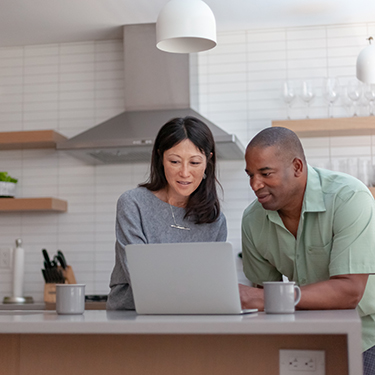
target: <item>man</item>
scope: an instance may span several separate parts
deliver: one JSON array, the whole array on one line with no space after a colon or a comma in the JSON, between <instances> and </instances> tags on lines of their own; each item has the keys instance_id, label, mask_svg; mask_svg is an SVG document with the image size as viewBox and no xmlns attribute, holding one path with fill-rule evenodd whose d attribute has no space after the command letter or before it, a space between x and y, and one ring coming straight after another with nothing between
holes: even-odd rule
<instances>
[{"instance_id":1,"label":"man","mask_svg":"<svg viewBox=\"0 0 375 375\"><path fill-rule=\"evenodd\" d=\"M244 273L251 282L260 286L265 281L280 281L284 275L301 287L302 297L296 309L357 309L362 320L362 328L365 374L375 374L375 276L368 275L375 273L375 205L373 197L365 185L353 177L340 173L311 167L307 164L301 143L295 133L285 128L276 127L264 129L253 138L246 149L246 172L250 179L250 185L258 198L245 209L242 221L242 242ZM244 308L253 308L264 309L264 296L263 289L240 285L241 300Z\"/></svg>"}]
</instances>

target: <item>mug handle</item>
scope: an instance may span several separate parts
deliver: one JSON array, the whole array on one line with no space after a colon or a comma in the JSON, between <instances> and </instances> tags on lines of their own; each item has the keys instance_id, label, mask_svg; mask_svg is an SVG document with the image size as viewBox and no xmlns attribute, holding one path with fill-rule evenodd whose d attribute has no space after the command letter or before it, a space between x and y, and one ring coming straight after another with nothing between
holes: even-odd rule
<instances>
[{"instance_id":1,"label":"mug handle","mask_svg":"<svg viewBox=\"0 0 375 375\"><path fill-rule=\"evenodd\" d=\"M296 293L296 297L294 302L294 306L296 306L299 302L301 298L301 291L299 287L300 286L295 285L294 288L294 289Z\"/></svg>"}]
</instances>

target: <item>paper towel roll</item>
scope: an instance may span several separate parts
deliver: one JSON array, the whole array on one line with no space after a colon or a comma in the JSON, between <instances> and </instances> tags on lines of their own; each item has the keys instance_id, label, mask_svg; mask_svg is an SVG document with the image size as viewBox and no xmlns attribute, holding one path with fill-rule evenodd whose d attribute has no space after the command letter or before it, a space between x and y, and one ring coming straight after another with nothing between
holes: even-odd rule
<instances>
[{"instance_id":1,"label":"paper towel roll","mask_svg":"<svg viewBox=\"0 0 375 375\"><path fill-rule=\"evenodd\" d=\"M13 251L13 290L12 297L23 297L24 270L24 249L21 247L22 243L22 239L16 239L16 247Z\"/></svg>"}]
</instances>

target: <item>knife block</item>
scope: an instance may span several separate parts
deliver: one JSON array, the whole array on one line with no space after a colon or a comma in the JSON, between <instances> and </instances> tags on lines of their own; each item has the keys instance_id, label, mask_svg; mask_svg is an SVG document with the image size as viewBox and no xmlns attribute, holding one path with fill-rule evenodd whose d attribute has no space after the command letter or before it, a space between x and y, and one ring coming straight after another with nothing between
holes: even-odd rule
<instances>
[{"instance_id":1,"label":"knife block","mask_svg":"<svg viewBox=\"0 0 375 375\"><path fill-rule=\"evenodd\" d=\"M44 290L44 302L49 303L56 303L56 283L45 283ZM76 279L73 271L71 266L68 265L65 269L59 266L58 269L61 270L63 275L65 279L65 283L68 284L77 284Z\"/></svg>"}]
</instances>

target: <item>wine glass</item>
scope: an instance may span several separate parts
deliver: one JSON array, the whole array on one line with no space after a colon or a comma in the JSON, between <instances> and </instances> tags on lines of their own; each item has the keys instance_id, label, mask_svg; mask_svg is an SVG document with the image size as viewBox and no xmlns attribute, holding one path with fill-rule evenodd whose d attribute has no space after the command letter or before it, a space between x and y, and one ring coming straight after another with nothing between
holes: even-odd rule
<instances>
[{"instance_id":1,"label":"wine glass","mask_svg":"<svg viewBox=\"0 0 375 375\"><path fill-rule=\"evenodd\" d=\"M300 98L306 103L307 107L306 118L309 118L309 110L311 101L314 99L315 95L314 89L313 86L312 81L308 80L305 80L301 82L301 87Z\"/></svg>"},{"instance_id":2,"label":"wine glass","mask_svg":"<svg viewBox=\"0 0 375 375\"><path fill-rule=\"evenodd\" d=\"M283 99L287 106L287 119L290 119L290 111L292 102L295 100L296 96L293 83L289 81L285 81L283 84L283 89L282 91Z\"/></svg>"},{"instance_id":3,"label":"wine glass","mask_svg":"<svg viewBox=\"0 0 375 375\"><path fill-rule=\"evenodd\" d=\"M352 79L348 82L347 89L347 93L348 97L352 100L354 108L354 112L353 116L357 116L357 106L358 102L362 95L362 84L359 80L355 78L356 79Z\"/></svg>"},{"instance_id":4,"label":"wine glass","mask_svg":"<svg viewBox=\"0 0 375 375\"><path fill-rule=\"evenodd\" d=\"M373 84L366 84L364 91L364 95L367 100L368 100L369 104L370 116L373 116L374 114L374 110L375 92L375 85Z\"/></svg>"},{"instance_id":5,"label":"wine glass","mask_svg":"<svg viewBox=\"0 0 375 375\"><path fill-rule=\"evenodd\" d=\"M333 104L336 102L340 95L340 89L341 91L340 84L338 78L335 78L329 77L324 79L324 95L325 99L329 102L328 115L329 117L333 117Z\"/></svg>"}]
</instances>

